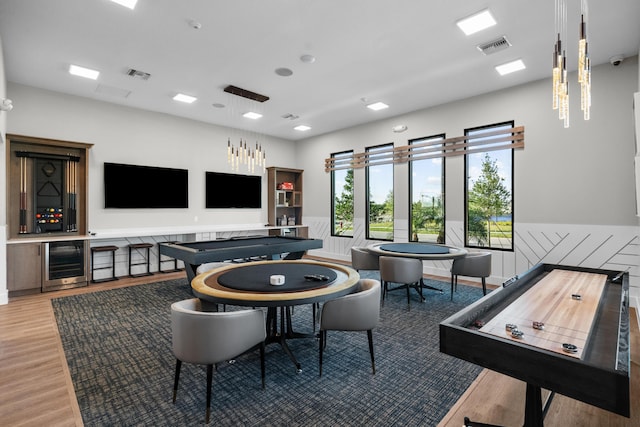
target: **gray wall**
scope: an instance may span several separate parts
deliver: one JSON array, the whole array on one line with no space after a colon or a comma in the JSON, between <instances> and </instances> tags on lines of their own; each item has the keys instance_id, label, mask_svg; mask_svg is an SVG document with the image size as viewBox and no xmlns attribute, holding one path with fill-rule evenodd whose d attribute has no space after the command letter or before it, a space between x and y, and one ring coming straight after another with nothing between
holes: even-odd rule
<instances>
[{"instance_id":1,"label":"gray wall","mask_svg":"<svg viewBox=\"0 0 640 427\"><path fill-rule=\"evenodd\" d=\"M6 226L7 222L6 213L6 209L0 207L0 304L6 304L8 301L8 296L6 282L7 273L6 272ZM7 112L0 112L0 173L4 177L6 176L5 171L6 159L5 141ZM4 66L4 58L2 50L2 40L0 37L0 98L6 98L6 82ZM1 206L5 206L6 194L6 185L0 185L0 200L4 201ZM1 181L5 183L5 178Z\"/></svg>"}]
</instances>

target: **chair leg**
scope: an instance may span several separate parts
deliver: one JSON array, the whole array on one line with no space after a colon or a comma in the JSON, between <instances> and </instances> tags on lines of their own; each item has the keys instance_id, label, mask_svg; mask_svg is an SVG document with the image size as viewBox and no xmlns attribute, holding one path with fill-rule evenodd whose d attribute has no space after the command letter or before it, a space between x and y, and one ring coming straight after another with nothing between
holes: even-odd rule
<instances>
[{"instance_id":1,"label":"chair leg","mask_svg":"<svg viewBox=\"0 0 640 427\"><path fill-rule=\"evenodd\" d=\"M265 345L264 341L260 343L260 352L261 372L261 378L262 388L265 389Z\"/></svg>"},{"instance_id":2,"label":"chair leg","mask_svg":"<svg viewBox=\"0 0 640 427\"><path fill-rule=\"evenodd\" d=\"M210 413L211 395L211 391L213 371L213 366L214 365L211 364L207 365L207 382L206 405L206 424L208 424L210 419Z\"/></svg>"},{"instance_id":3,"label":"chair leg","mask_svg":"<svg viewBox=\"0 0 640 427\"><path fill-rule=\"evenodd\" d=\"M370 355L371 357L371 361L373 373L375 376L376 371L375 370L375 365L374 354L373 343L372 330L370 329L371 330L367 330L368 339Z\"/></svg>"},{"instance_id":4,"label":"chair leg","mask_svg":"<svg viewBox=\"0 0 640 427\"><path fill-rule=\"evenodd\" d=\"M453 300L454 286L454 276L455 276L452 272L451 279L451 301Z\"/></svg>"},{"instance_id":5,"label":"chair leg","mask_svg":"<svg viewBox=\"0 0 640 427\"><path fill-rule=\"evenodd\" d=\"M320 330L319 335L319 375L321 378L322 374L323 354L324 344L326 332L325 330Z\"/></svg>"},{"instance_id":6,"label":"chair leg","mask_svg":"<svg viewBox=\"0 0 640 427\"><path fill-rule=\"evenodd\" d=\"M409 312L411 308L410 301L410 286L409 284L405 284L406 288L407 300L408 308Z\"/></svg>"},{"instance_id":7,"label":"chair leg","mask_svg":"<svg viewBox=\"0 0 640 427\"><path fill-rule=\"evenodd\" d=\"M382 302L382 306L384 306L384 300L385 300L388 289L388 286L386 281L382 281Z\"/></svg>"},{"instance_id":8,"label":"chair leg","mask_svg":"<svg viewBox=\"0 0 640 427\"><path fill-rule=\"evenodd\" d=\"M176 401L178 386L181 367L182 361L178 359L176 359L176 363L174 380L173 397L173 403L177 402Z\"/></svg>"},{"instance_id":9,"label":"chair leg","mask_svg":"<svg viewBox=\"0 0 640 427\"><path fill-rule=\"evenodd\" d=\"M483 276L481 279L482 283L483 295L486 295L486 280Z\"/></svg>"}]
</instances>

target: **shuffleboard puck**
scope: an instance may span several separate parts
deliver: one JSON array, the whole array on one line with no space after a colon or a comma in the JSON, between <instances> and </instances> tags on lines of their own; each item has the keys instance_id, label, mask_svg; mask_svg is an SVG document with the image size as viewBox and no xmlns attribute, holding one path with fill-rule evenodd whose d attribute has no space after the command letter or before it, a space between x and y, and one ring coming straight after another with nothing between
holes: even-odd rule
<instances>
[{"instance_id":1,"label":"shuffleboard puck","mask_svg":"<svg viewBox=\"0 0 640 427\"><path fill-rule=\"evenodd\" d=\"M517 329L515 329L511 331L511 335L512 337L517 339L521 339L524 337L524 333L521 331Z\"/></svg>"},{"instance_id":2,"label":"shuffleboard puck","mask_svg":"<svg viewBox=\"0 0 640 427\"><path fill-rule=\"evenodd\" d=\"M569 353L576 353L578 350L577 346L567 343L563 343L565 344L562 344L563 351Z\"/></svg>"}]
</instances>

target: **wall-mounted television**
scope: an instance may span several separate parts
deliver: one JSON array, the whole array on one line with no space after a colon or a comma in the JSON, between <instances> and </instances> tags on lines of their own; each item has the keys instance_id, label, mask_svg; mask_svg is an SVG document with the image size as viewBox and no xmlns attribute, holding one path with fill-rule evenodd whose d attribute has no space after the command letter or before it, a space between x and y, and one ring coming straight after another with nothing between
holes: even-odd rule
<instances>
[{"instance_id":1,"label":"wall-mounted television","mask_svg":"<svg viewBox=\"0 0 640 427\"><path fill-rule=\"evenodd\" d=\"M154 208L188 208L188 170L159 167L112 163L104 162L104 208L139 208L143 209Z\"/></svg>"},{"instance_id":2,"label":"wall-mounted television","mask_svg":"<svg viewBox=\"0 0 640 427\"><path fill-rule=\"evenodd\" d=\"M205 204L206 208L261 208L262 204L262 177L260 176L220 173L218 172L206 172L206 199Z\"/></svg>"}]
</instances>

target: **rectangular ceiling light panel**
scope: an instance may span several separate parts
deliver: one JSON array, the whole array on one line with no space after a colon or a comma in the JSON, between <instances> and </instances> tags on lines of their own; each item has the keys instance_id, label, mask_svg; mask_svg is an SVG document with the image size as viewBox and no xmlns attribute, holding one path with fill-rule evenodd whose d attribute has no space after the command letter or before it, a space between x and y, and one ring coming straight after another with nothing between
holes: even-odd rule
<instances>
[{"instance_id":1,"label":"rectangular ceiling light panel","mask_svg":"<svg viewBox=\"0 0 640 427\"><path fill-rule=\"evenodd\" d=\"M526 67L522 60L518 58L518 60L513 61L495 67L496 71L501 75L509 74L526 68Z\"/></svg>"},{"instance_id":2,"label":"rectangular ceiling light panel","mask_svg":"<svg viewBox=\"0 0 640 427\"><path fill-rule=\"evenodd\" d=\"M367 105L367 108L376 111L388 108L389 106L386 104L382 102L377 102L375 103L374 103Z\"/></svg>"},{"instance_id":3,"label":"rectangular ceiling light panel","mask_svg":"<svg viewBox=\"0 0 640 427\"><path fill-rule=\"evenodd\" d=\"M195 97L179 93L172 98L175 100L180 102L189 103L193 103L197 98Z\"/></svg>"},{"instance_id":4,"label":"rectangular ceiling light panel","mask_svg":"<svg viewBox=\"0 0 640 427\"><path fill-rule=\"evenodd\" d=\"M137 1L138 0L110 0L113 2L120 5L128 8L132 10L135 8Z\"/></svg>"},{"instance_id":5,"label":"rectangular ceiling light panel","mask_svg":"<svg viewBox=\"0 0 640 427\"><path fill-rule=\"evenodd\" d=\"M497 25L495 20L488 9L482 11L460 20L456 24L467 36L483 30L492 26Z\"/></svg>"},{"instance_id":6,"label":"rectangular ceiling light panel","mask_svg":"<svg viewBox=\"0 0 640 427\"><path fill-rule=\"evenodd\" d=\"M82 67L75 65L71 64L69 68L69 72L70 74L90 79L95 80L97 79L99 75L99 71L94 70Z\"/></svg>"}]
</instances>

